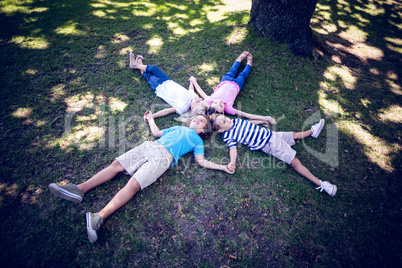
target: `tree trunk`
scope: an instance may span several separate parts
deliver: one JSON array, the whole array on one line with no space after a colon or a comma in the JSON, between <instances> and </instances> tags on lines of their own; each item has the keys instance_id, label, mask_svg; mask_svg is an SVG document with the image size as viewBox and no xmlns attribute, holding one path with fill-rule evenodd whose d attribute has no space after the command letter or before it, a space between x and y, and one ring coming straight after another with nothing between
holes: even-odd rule
<instances>
[{"instance_id":1,"label":"tree trunk","mask_svg":"<svg viewBox=\"0 0 402 268\"><path fill-rule=\"evenodd\" d=\"M283 42L286 41L291 51L297 56L308 57L312 56L313 47L312 42L312 33L309 25L318 0L252 0L251 17L250 24L254 25L261 33L275 41Z\"/></svg>"}]
</instances>

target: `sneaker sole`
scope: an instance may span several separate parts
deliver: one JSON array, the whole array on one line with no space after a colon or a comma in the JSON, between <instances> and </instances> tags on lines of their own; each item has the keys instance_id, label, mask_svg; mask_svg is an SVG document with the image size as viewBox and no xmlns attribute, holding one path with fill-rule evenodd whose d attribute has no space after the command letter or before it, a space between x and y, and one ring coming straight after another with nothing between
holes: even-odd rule
<instances>
[{"instance_id":1,"label":"sneaker sole","mask_svg":"<svg viewBox=\"0 0 402 268\"><path fill-rule=\"evenodd\" d=\"M92 220L91 213L89 212L87 213L86 213L87 231L89 241L92 243L96 242L98 238L97 235L96 231L93 229L92 228Z\"/></svg>"},{"instance_id":2,"label":"sneaker sole","mask_svg":"<svg viewBox=\"0 0 402 268\"><path fill-rule=\"evenodd\" d=\"M56 184L55 183L51 183L49 186L49 190L56 196L63 199L74 202L75 203L81 203L83 199L82 197L76 194L70 192L60 187Z\"/></svg>"},{"instance_id":3,"label":"sneaker sole","mask_svg":"<svg viewBox=\"0 0 402 268\"><path fill-rule=\"evenodd\" d=\"M331 195L329 196L335 196L337 192L337 186L335 185L333 185L332 192L327 194Z\"/></svg>"},{"instance_id":4,"label":"sneaker sole","mask_svg":"<svg viewBox=\"0 0 402 268\"><path fill-rule=\"evenodd\" d=\"M317 138L320 134L323 128L325 121L326 120L322 119L321 118L320 123L317 133L314 135L312 135L313 138Z\"/></svg>"}]
</instances>

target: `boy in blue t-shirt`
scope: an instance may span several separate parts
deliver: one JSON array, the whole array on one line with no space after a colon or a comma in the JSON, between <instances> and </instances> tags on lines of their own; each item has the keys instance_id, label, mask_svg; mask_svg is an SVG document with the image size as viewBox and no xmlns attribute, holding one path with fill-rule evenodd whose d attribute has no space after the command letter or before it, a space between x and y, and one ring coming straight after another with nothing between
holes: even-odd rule
<instances>
[{"instance_id":1,"label":"boy in blue t-shirt","mask_svg":"<svg viewBox=\"0 0 402 268\"><path fill-rule=\"evenodd\" d=\"M76 185L71 184L65 185L58 185L52 182L49 186L50 191L55 195L61 198L77 203L81 202L86 192L114 178L118 173L123 172L127 173L132 176L124 188L119 191L113 198L103 209L96 213L86 213L87 229L88 237L91 242L95 242L98 238L97 234L104 220L114 212L130 200L138 191L143 189L154 182L171 166L175 165L181 156L193 151L196 161L200 166L211 169L222 170L230 174L235 173L228 169L228 166L220 165L209 161L204 158L204 150L203 141L199 135L204 133L209 123L209 119L206 116L198 115L189 122L188 127L182 126L176 126L166 129L160 130L155 123L152 112L148 111L144 115L144 120L149 124L152 134L159 139L155 141L147 141L118 157L107 167L88 180L80 184Z\"/></svg>"},{"instance_id":2,"label":"boy in blue t-shirt","mask_svg":"<svg viewBox=\"0 0 402 268\"><path fill-rule=\"evenodd\" d=\"M321 119L320 122L312 126L311 129L304 132L294 133L296 132L274 132L267 128L257 126L264 121L256 120L250 121L237 118L233 120L221 114L215 114L211 116L213 129L223 134L222 138L228 145L230 157L229 169L234 172L237 153L237 149L236 144L239 142L247 146L252 150L261 150L266 153L270 154L292 166L296 171L317 185L317 189L325 190L330 196L335 196L338 188L327 181L323 182L316 177L295 157L296 151L291 148L297 139L302 139L311 136L314 138L318 137L325 123L324 119Z\"/></svg>"}]
</instances>

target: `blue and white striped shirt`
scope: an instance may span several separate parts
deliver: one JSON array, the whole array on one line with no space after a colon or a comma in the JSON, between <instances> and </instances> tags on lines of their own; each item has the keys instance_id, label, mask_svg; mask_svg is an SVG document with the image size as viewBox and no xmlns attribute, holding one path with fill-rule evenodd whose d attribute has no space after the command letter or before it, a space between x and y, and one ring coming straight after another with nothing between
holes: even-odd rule
<instances>
[{"instance_id":1,"label":"blue and white striped shirt","mask_svg":"<svg viewBox=\"0 0 402 268\"><path fill-rule=\"evenodd\" d=\"M236 146L237 142L241 143L248 146L252 150L260 150L265 147L266 143L267 145L272 135L272 130L262 127L261 127L246 120L236 118L232 120L233 122L233 127L227 131L222 134L223 141L227 143L229 149Z\"/></svg>"}]
</instances>

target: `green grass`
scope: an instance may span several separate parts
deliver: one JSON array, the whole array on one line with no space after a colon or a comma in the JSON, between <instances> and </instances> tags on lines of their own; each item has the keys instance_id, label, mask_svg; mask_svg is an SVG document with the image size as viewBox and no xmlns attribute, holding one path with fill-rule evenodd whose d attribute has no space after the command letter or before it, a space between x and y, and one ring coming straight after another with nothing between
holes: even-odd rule
<instances>
[{"instance_id":1,"label":"green grass","mask_svg":"<svg viewBox=\"0 0 402 268\"><path fill-rule=\"evenodd\" d=\"M319 1L311 25L315 39L319 42L313 59L295 58L285 45L272 42L261 36L248 25L251 1L199 1L183 0L167 1L14 1L0 1L0 80L2 100L0 104L0 215L1 221L0 264L5 267L33 266L150 267L264 267L268 266L393 267L401 263L401 204L399 175L401 166L401 63L402 41L399 36L401 4L395 1ZM95 244L88 243L84 212L100 210L130 178L122 175L87 193L85 200L79 205L54 198L46 187L52 182L81 183L110 164L114 158L145 140L152 139L148 126L141 121L143 113L149 109L156 111L168 106L151 91L139 72L128 68L128 50L145 56L145 63L158 65L174 80L187 87L190 75L196 76L202 88L209 94L238 55L246 49L254 55L254 66L234 106L249 113L271 115L277 119L276 131L299 131L311 126L310 119L319 113L328 123L319 139L308 139L293 146L301 162L319 178L330 181L339 187L335 198L316 191L313 185L288 166L260 152L252 152L240 145L236 174L232 175L200 168L191 154L186 155L154 184L139 193L106 221ZM229 153L218 134L205 141L207 159L227 163ZM175 114L156 120L161 129L178 124Z\"/></svg>"}]
</instances>

